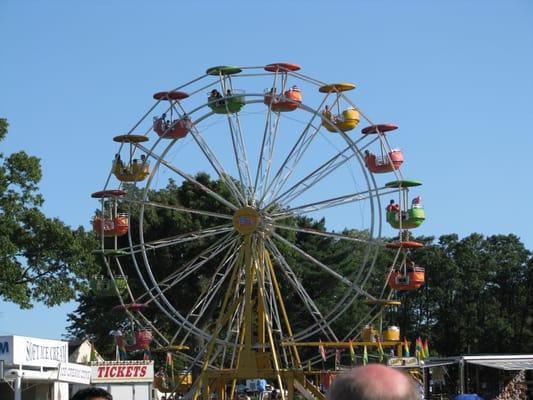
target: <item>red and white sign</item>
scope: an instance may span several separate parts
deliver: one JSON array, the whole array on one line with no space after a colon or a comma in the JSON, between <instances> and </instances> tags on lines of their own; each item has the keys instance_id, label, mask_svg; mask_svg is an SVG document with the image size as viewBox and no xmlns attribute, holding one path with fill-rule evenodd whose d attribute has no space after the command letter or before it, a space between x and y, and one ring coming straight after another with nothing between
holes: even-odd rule
<instances>
[{"instance_id":1,"label":"red and white sign","mask_svg":"<svg viewBox=\"0 0 533 400\"><path fill-rule=\"evenodd\" d=\"M153 361L124 361L120 362L115 362L93 363L91 366L92 370L91 377L91 383L106 382L152 382L154 378L154 368Z\"/></svg>"}]
</instances>

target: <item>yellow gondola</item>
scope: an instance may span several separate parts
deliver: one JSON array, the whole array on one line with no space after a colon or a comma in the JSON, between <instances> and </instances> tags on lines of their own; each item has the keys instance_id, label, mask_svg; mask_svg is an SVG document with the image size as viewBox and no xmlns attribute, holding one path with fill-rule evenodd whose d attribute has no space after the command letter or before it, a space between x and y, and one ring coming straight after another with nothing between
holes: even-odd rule
<instances>
[{"instance_id":1,"label":"yellow gondola","mask_svg":"<svg viewBox=\"0 0 533 400\"><path fill-rule=\"evenodd\" d=\"M341 112L339 104L341 99L341 92L347 91L355 89L355 85L350 83L336 83L332 84L324 85L319 88L319 92L324 93L334 93L336 98L334 105L337 110L336 115L327 105L322 114L322 125L330 132L338 132L339 130L345 132L354 129L358 124L360 120L360 114L358 110L353 107L348 107Z\"/></svg>"},{"instance_id":2,"label":"yellow gondola","mask_svg":"<svg viewBox=\"0 0 533 400\"><path fill-rule=\"evenodd\" d=\"M138 182L143 180L147 177L150 172L149 169L149 165L146 161L140 162L138 160L134 159L132 163L129 163L125 166L120 159L115 159L113 162L113 174L122 182Z\"/></svg>"},{"instance_id":3,"label":"yellow gondola","mask_svg":"<svg viewBox=\"0 0 533 400\"><path fill-rule=\"evenodd\" d=\"M342 111L341 115L333 115L330 110L326 110L321 114L323 115L322 124L329 132L337 132L338 130L345 131L349 131L355 128L358 124L360 120L360 115L358 111L354 108L349 108Z\"/></svg>"}]
</instances>

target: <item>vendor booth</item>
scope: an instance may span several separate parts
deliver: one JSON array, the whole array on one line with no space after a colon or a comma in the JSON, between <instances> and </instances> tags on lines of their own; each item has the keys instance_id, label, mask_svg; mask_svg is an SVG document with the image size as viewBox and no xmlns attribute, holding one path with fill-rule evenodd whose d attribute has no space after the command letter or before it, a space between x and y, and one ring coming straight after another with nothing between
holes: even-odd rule
<instances>
[{"instance_id":1,"label":"vendor booth","mask_svg":"<svg viewBox=\"0 0 533 400\"><path fill-rule=\"evenodd\" d=\"M69 383L89 384L91 369L81 365L68 363L68 342L64 341L42 339L22 336L0 336L0 399L5 400L67 400L69 396Z\"/></svg>"},{"instance_id":2,"label":"vendor booth","mask_svg":"<svg viewBox=\"0 0 533 400\"><path fill-rule=\"evenodd\" d=\"M152 388L154 377L154 366L153 361L133 360L127 361L92 362L90 367L91 373L91 385L103 388L112 394L115 400L147 400L152 398ZM87 386L81 385L73 385L70 392L74 393L78 390L82 389Z\"/></svg>"}]
</instances>

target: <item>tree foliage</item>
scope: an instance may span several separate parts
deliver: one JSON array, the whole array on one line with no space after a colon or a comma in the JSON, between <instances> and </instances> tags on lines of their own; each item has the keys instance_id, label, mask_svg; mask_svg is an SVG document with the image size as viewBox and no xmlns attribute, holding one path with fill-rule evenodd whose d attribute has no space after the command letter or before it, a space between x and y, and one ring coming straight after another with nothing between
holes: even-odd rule
<instances>
[{"instance_id":1,"label":"tree foliage","mask_svg":"<svg viewBox=\"0 0 533 400\"><path fill-rule=\"evenodd\" d=\"M91 252L95 242L80 228L73 230L58 219L46 217L40 209L44 201L38 190L38 184L42 176L39 158L27 155L23 150L6 156L0 154L0 298L17 304L24 308L30 308L34 300L50 306L71 300L75 297L76 291L83 288L83 279L93 274L96 268ZM6 119L0 119L0 141L5 138L8 128Z\"/></svg>"},{"instance_id":2,"label":"tree foliage","mask_svg":"<svg viewBox=\"0 0 533 400\"><path fill-rule=\"evenodd\" d=\"M485 237L479 234L472 234L460 240L457 235L442 235L436 243L432 239L427 240L428 246L414 255L418 263L426 267L427 283L422 290L404 295L402 324L410 337L421 335L430 337L433 344L432 349L443 355L453 355L469 353L533 352L533 315L531 311L533 295L530 289L533 279L533 265L530 253L515 235L496 235Z\"/></svg>"}]
</instances>

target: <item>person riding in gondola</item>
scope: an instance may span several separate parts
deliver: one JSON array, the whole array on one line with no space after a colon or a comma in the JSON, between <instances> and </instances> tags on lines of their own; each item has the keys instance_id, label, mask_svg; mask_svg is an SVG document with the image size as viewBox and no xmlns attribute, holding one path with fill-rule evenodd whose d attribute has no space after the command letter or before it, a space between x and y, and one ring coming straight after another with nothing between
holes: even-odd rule
<instances>
[{"instance_id":1,"label":"person riding in gondola","mask_svg":"<svg viewBox=\"0 0 533 400\"><path fill-rule=\"evenodd\" d=\"M400 210L400 206L392 199L391 199L388 206L386 207L386 211L389 212L399 212Z\"/></svg>"}]
</instances>

